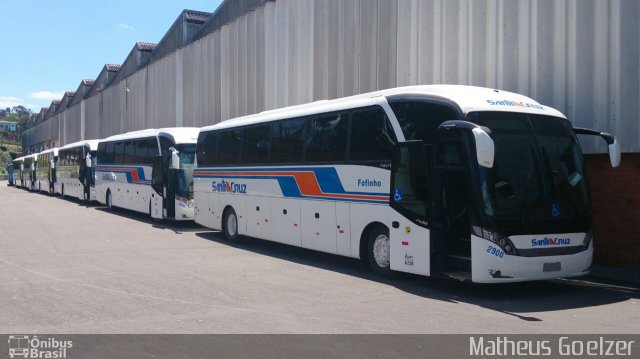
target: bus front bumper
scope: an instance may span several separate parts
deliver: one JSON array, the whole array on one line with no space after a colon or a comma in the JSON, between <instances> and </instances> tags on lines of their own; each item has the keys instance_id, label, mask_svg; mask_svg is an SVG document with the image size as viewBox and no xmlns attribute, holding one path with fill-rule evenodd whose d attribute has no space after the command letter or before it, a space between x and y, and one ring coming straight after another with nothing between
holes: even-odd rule
<instances>
[{"instance_id":1,"label":"bus front bumper","mask_svg":"<svg viewBox=\"0 0 640 359\"><path fill-rule=\"evenodd\" d=\"M496 246L493 242L471 235L472 281L479 283L500 283L575 277L589 274L591 268L593 255L593 242L590 243L588 249L574 254L564 255L529 257L506 255L500 257L492 252L491 248Z\"/></svg>"}]
</instances>

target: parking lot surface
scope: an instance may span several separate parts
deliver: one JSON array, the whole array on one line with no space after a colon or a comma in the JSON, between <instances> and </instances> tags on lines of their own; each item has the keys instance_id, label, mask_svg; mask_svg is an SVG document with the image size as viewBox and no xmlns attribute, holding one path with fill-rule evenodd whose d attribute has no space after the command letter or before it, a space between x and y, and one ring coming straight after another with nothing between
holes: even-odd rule
<instances>
[{"instance_id":1,"label":"parking lot surface","mask_svg":"<svg viewBox=\"0 0 640 359\"><path fill-rule=\"evenodd\" d=\"M228 244L219 233L188 223L153 222L144 215L122 210L111 212L96 204L89 206L77 202L6 186L6 182L0 182L0 332L7 333L491 333L640 333L640 290L634 285L621 282L605 282L587 278L501 285L479 285L407 275L398 275L392 279L381 279L363 269L358 261L255 239L246 239L240 244Z\"/></svg>"}]
</instances>

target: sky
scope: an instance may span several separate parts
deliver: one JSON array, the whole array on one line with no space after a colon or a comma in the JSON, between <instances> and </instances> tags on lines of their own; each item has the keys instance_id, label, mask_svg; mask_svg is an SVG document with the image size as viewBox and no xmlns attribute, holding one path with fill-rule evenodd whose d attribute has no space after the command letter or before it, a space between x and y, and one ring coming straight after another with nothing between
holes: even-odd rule
<instances>
[{"instance_id":1,"label":"sky","mask_svg":"<svg viewBox=\"0 0 640 359\"><path fill-rule=\"evenodd\" d=\"M182 0L178 1L164 0L147 1L143 0L111 0L107 1L89 0L0 0L0 81L0 108L22 105L38 113L41 107L48 107L53 100L59 100L66 91L76 91L82 79L95 79L106 63L121 64L138 41L158 43L183 9L212 12L219 6L222 0Z\"/></svg>"}]
</instances>

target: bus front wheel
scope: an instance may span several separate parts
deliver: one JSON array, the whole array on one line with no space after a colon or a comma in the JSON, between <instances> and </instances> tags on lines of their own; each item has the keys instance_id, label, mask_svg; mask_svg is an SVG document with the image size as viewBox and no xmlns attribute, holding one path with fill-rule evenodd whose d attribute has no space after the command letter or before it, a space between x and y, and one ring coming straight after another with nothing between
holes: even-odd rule
<instances>
[{"instance_id":1,"label":"bus front wheel","mask_svg":"<svg viewBox=\"0 0 640 359\"><path fill-rule=\"evenodd\" d=\"M234 209L230 207L225 211L223 216L222 227L225 239L231 242L237 242L239 238L238 231L238 222L236 213Z\"/></svg>"},{"instance_id":2,"label":"bus front wheel","mask_svg":"<svg viewBox=\"0 0 640 359\"><path fill-rule=\"evenodd\" d=\"M390 248L389 229L383 226L377 226L369 232L367 246L368 261L371 269L375 274L385 277L391 277L393 273L390 267Z\"/></svg>"}]
</instances>

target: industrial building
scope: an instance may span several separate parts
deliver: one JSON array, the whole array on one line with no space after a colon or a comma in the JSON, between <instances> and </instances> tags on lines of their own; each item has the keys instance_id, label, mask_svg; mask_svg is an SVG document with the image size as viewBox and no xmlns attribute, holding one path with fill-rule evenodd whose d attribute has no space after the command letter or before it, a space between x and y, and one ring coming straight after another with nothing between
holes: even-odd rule
<instances>
[{"instance_id":1,"label":"industrial building","mask_svg":"<svg viewBox=\"0 0 640 359\"><path fill-rule=\"evenodd\" d=\"M106 64L94 80L81 80L78 88L33 116L32 127L23 132L22 142L27 153L82 140L100 138L137 129L179 126L205 126L239 116L290 105L335 98L398 86L441 83L477 85L522 93L565 113L575 126L597 128L617 135L623 152L622 167L613 170L606 165L606 146L595 139L580 140L586 153L594 205L597 264L640 269L640 51L640 2L633 0L528 0L510 1L488 0L225 0L214 13L186 10L181 13L158 44L137 42L121 65Z\"/></svg>"}]
</instances>

